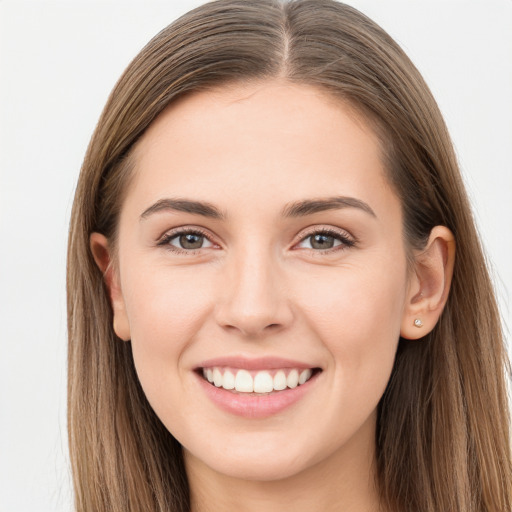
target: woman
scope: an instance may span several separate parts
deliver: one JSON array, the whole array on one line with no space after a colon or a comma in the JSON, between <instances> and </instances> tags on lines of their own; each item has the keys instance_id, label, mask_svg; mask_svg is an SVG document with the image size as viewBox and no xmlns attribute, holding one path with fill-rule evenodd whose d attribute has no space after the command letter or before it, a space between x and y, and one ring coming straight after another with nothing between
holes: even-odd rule
<instances>
[{"instance_id":1,"label":"woman","mask_svg":"<svg viewBox=\"0 0 512 512\"><path fill-rule=\"evenodd\" d=\"M132 62L113 91L88 149L76 194L71 225L68 272L70 445L78 510L272 510L285 507L297 510L504 511L512 508L509 424L505 385L505 353L495 301L450 140L438 109L419 73L392 39L370 20L348 6L331 1L251 2L221 0L192 11L156 36Z\"/></svg>"}]
</instances>

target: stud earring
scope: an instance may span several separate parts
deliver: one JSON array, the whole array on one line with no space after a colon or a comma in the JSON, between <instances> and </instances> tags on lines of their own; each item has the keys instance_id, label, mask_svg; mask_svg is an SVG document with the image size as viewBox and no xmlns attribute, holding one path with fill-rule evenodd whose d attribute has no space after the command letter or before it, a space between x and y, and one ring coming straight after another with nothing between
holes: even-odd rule
<instances>
[{"instance_id":1,"label":"stud earring","mask_svg":"<svg viewBox=\"0 0 512 512\"><path fill-rule=\"evenodd\" d=\"M414 325L419 328L421 328L423 325L423 321L422 323L421 319L415 319L414 321Z\"/></svg>"}]
</instances>

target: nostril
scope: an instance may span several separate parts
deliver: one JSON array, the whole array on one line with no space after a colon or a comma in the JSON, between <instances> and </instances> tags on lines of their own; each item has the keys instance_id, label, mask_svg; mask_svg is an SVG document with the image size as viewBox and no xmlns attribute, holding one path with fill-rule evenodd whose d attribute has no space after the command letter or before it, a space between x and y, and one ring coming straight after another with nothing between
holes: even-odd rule
<instances>
[{"instance_id":1,"label":"nostril","mask_svg":"<svg viewBox=\"0 0 512 512\"><path fill-rule=\"evenodd\" d=\"M283 324L279 323L274 323L266 324L263 322L253 321L253 319L245 319L236 323L226 323L223 325L224 329L231 331L240 331L244 336L253 337L259 337L269 333L271 331L276 332L283 328Z\"/></svg>"}]
</instances>

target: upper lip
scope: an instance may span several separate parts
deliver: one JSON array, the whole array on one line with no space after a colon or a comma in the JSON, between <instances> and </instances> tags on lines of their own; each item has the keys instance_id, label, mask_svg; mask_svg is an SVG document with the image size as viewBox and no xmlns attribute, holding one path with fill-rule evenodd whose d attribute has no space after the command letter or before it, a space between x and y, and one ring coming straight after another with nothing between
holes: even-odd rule
<instances>
[{"instance_id":1,"label":"upper lip","mask_svg":"<svg viewBox=\"0 0 512 512\"><path fill-rule=\"evenodd\" d=\"M317 368L318 366L303 362L279 357L264 357L250 358L238 356L225 356L206 360L197 365L197 369L201 368L222 367L229 367L248 370L282 369L287 368L305 369L310 368Z\"/></svg>"}]
</instances>

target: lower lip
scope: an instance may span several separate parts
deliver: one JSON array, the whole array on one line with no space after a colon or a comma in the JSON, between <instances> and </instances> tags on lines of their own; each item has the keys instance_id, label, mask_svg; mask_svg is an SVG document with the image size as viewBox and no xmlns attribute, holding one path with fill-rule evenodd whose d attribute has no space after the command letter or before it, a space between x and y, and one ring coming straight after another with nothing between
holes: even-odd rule
<instances>
[{"instance_id":1,"label":"lower lip","mask_svg":"<svg viewBox=\"0 0 512 512\"><path fill-rule=\"evenodd\" d=\"M307 382L294 388L270 393L265 395L258 395L250 393L237 393L212 385L197 373L197 377L202 388L210 400L226 412L236 415L248 418L265 418L279 413L289 407L303 398L314 385L321 372L317 372Z\"/></svg>"}]
</instances>

